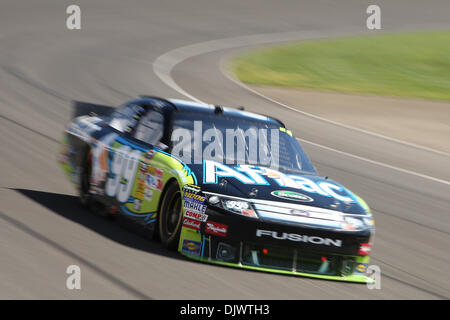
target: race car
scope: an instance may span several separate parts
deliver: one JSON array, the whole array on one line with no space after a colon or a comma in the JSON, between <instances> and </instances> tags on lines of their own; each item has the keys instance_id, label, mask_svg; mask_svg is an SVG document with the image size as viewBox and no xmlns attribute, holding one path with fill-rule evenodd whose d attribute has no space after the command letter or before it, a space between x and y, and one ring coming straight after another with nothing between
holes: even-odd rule
<instances>
[{"instance_id":1,"label":"race car","mask_svg":"<svg viewBox=\"0 0 450 320\"><path fill-rule=\"evenodd\" d=\"M195 260L240 268L334 280L366 283L373 281L366 274L375 229L373 217L367 204L360 197L336 182L319 175L293 134L281 121L271 117L247 111L174 99L140 96L105 114L91 113L74 118L68 125L62 141L60 164L78 190L81 203L96 213L117 218L135 226L146 235L158 238L167 247Z\"/></svg>"}]
</instances>

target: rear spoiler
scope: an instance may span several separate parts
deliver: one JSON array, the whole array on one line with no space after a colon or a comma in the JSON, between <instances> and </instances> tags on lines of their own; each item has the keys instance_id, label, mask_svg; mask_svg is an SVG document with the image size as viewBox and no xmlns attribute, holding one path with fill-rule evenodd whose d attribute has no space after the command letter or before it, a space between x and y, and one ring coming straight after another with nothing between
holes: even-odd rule
<instances>
[{"instance_id":1,"label":"rear spoiler","mask_svg":"<svg viewBox=\"0 0 450 320\"><path fill-rule=\"evenodd\" d=\"M97 115L102 116L106 116L112 114L115 109L115 107L84 102L72 100L72 118L75 118L84 115L88 115L92 113L94 113Z\"/></svg>"}]
</instances>

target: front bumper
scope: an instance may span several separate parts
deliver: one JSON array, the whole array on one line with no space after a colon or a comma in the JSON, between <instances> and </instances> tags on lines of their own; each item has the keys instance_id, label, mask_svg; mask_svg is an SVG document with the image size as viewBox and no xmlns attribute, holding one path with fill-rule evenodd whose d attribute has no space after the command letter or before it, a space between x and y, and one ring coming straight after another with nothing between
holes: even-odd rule
<instances>
[{"instance_id":1,"label":"front bumper","mask_svg":"<svg viewBox=\"0 0 450 320\"><path fill-rule=\"evenodd\" d=\"M333 280L367 283L373 280L365 275L369 262L369 256L358 254L360 244L369 242L371 233L367 230L363 232L346 232L315 229L298 225L247 218L224 212L208 207L205 213L208 217L206 221L199 223L197 228L187 227L182 228L179 250L183 255L199 261L253 270ZM218 228L211 230L211 223Z\"/></svg>"}]
</instances>

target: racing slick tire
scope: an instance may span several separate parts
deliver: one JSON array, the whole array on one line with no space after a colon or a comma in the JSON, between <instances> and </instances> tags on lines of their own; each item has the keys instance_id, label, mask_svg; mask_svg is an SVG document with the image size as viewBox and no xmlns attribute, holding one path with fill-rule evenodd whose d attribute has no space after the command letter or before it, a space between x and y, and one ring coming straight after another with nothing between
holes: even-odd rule
<instances>
[{"instance_id":1,"label":"racing slick tire","mask_svg":"<svg viewBox=\"0 0 450 320\"><path fill-rule=\"evenodd\" d=\"M160 208L159 217L159 234L161 242L170 250L175 250L177 249L180 236L183 214L182 209L182 201L181 192L177 182L172 180L167 187L164 193Z\"/></svg>"},{"instance_id":2,"label":"racing slick tire","mask_svg":"<svg viewBox=\"0 0 450 320\"><path fill-rule=\"evenodd\" d=\"M83 155L82 160L80 167L79 193L80 202L83 207L90 210L91 208L91 204L92 198L89 192L90 186L90 178L92 170L92 154L90 149L86 149Z\"/></svg>"}]
</instances>

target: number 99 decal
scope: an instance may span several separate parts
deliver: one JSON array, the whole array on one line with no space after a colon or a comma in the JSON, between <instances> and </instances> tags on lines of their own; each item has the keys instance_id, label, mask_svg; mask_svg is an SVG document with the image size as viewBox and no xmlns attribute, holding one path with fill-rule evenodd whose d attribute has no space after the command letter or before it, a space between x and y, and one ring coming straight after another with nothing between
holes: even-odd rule
<instances>
[{"instance_id":1,"label":"number 99 decal","mask_svg":"<svg viewBox=\"0 0 450 320\"><path fill-rule=\"evenodd\" d=\"M132 189L137 168L141 154L140 150L134 150L130 152L131 148L128 146L122 146L116 150L116 153L111 166L110 176L107 181L105 187L105 191L106 195L112 197L116 196L118 201L122 203L127 201Z\"/></svg>"}]
</instances>

